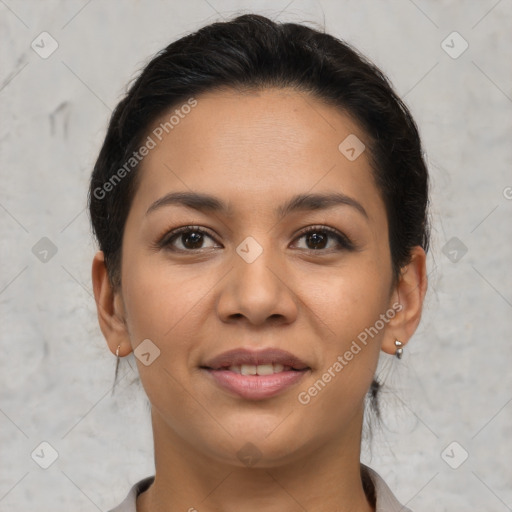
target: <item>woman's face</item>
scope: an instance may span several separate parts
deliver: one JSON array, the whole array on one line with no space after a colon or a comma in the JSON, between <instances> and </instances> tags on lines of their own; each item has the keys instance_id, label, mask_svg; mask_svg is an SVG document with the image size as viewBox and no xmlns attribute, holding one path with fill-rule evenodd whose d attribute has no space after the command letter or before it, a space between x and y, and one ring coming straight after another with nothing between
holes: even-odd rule
<instances>
[{"instance_id":1,"label":"woman's face","mask_svg":"<svg viewBox=\"0 0 512 512\"><path fill-rule=\"evenodd\" d=\"M309 96L290 89L270 89L258 92L217 91L198 96L194 108L183 108L166 130L161 127L173 113L165 114L148 133L156 144L143 159L139 184L127 219L123 241L120 303L132 349L145 354L137 361L141 381L152 405L157 431L218 460L237 465L246 464L245 453L270 467L329 446L342 446L343 439L356 439L361 425L363 401L372 380L382 343L391 346L397 296L393 288L386 210L373 180L366 151L362 151L366 136L349 117ZM300 361L293 369L281 368L269 354L252 360L264 364L255 371L274 375L238 375L238 368L222 369L216 357L237 348L253 353L271 349L287 351ZM177 193L208 195L212 200L182 202L167 195ZM172 237L172 231L191 225L190 232ZM221 362L235 365L249 361L228 357ZM250 365L242 370L254 374Z\"/></svg>"}]
</instances>

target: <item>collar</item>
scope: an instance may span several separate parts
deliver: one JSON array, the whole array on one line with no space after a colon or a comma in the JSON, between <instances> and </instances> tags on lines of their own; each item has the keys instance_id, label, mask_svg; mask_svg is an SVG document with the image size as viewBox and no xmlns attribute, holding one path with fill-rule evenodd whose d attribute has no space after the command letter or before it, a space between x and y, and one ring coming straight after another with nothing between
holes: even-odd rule
<instances>
[{"instance_id":1,"label":"collar","mask_svg":"<svg viewBox=\"0 0 512 512\"><path fill-rule=\"evenodd\" d=\"M401 504L396 498L388 486L379 474L374 470L364 464L360 464L362 480L364 489L367 495L375 505L375 512L413 512ZM154 475L145 478L134 484L125 498L120 504L108 512L136 512L136 502L137 496L148 489L155 479Z\"/></svg>"}]
</instances>

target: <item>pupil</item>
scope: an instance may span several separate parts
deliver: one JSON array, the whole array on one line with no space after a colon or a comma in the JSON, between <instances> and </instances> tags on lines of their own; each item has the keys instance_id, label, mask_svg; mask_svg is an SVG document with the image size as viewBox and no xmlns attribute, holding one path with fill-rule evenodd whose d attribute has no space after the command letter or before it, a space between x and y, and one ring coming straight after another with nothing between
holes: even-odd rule
<instances>
[{"instance_id":1,"label":"pupil","mask_svg":"<svg viewBox=\"0 0 512 512\"><path fill-rule=\"evenodd\" d=\"M311 241L314 249L318 249L320 247L316 247L319 245L323 245L322 242L325 242L325 238L327 238L323 235L320 235L316 232L309 235L308 236L308 242Z\"/></svg>"},{"instance_id":2,"label":"pupil","mask_svg":"<svg viewBox=\"0 0 512 512\"><path fill-rule=\"evenodd\" d=\"M199 248L197 247L201 245L202 239L202 235L199 233L195 232L191 232L188 234L183 235L185 241L184 245L189 248ZM189 241L191 242L189 245Z\"/></svg>"}]
</instances>

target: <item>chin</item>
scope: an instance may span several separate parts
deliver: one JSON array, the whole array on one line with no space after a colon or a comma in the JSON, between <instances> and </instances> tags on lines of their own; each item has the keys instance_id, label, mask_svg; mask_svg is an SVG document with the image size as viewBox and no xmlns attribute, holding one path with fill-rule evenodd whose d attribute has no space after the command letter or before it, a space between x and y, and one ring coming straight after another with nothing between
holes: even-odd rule
<instances>
[{"instance_id":1,"label":"chin","mask_svg":"<svg viewBox=\"0 0 512 512\"><path fill-rule=\"evenodd\" d=\"M305 453L308 442L297 437L297 428L284 428L279 431L279 421L274 424L274 431L265 429L256 421L249 424L239 425L236 430L229 430L233 437L224 445L216 443L211 448L213 455L224 463L239 467L269 468L281 466L292 463Z\"/></svg>"}]
</instances>

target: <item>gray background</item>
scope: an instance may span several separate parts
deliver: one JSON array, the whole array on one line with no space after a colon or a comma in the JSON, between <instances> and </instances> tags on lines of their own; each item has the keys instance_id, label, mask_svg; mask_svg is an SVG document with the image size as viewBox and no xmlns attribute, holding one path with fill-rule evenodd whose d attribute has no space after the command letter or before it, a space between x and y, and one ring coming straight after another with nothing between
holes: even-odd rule
<instances>
[{"instance_id":1,"label":"gray background","mask_svg":"<svg viewBox=\"0 0 512 512\"><path fill-rule=\"evenodd\" d=\"M512 122L511 1L328 1L287 0L242 2L214 0L162 1L0 1L1 44L0 97L0 225L1 229L0 302L1 325L0 420L0 511L106 511L121 501L135 481L154 472L148 402L136 377L133 354L122 362L116 394L111 395L115 361L99 330L90 279L90 266L96 247L91 237L86 209L87 182L111 113L129 82L154 53L173 40L209 22L252 10L280 20L311 21L356 46L384 70L419 124L432 177L433 244L429 259L430 285L421 326L407 347L402 362L383 354L380 369L387 378L383 397L385 427L374 429L373 444L364 443L363 460L379 471L399 498L415 511L512 511L512 405L510 329L512 325L512 223L511 128ZM45 30L59 43L56 51L44 60L31 46ZM40 442L47 441L59 456L46 470L39 465L51 462L52 449ZM460 56L463 41L450 33L457 31L470 46Z\"/></svg>"}]
</instances>

